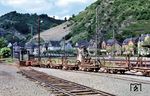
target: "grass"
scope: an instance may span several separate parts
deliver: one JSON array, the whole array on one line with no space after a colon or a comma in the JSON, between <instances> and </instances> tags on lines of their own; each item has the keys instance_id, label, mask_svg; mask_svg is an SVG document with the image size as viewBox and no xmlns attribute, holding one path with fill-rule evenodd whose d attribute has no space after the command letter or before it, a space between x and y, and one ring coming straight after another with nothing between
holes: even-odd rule
<instances>
[{"instance_id":1,"label":"grass","mask_svg":"<svg viewBox=\"0 0 150 96\"><path fill-rule=\"evenodd\" d=\"M13 64L14 63L14 59L12 58L4 58L5 62L5 63L9 64Z\"/></svg>"}]
</instances>

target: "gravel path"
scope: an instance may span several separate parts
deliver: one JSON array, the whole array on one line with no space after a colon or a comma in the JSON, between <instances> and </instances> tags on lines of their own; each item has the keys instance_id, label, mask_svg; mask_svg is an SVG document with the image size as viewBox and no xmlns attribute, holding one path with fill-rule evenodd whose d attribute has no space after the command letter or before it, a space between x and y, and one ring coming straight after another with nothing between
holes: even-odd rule
<instances>
[{"instance_id":1,"label":"gravel path","mask_svg":"<svg viewBox=\"0 0 150 96\"><path fill-rule=\"evenodd\" d=\"M0 96L51 96L49 92L45 89L39 85L31 81L30 81L26 78L21 75L22 74L17 74L17 71L19 71L16 67L8 65L0 64Z\"/></svg>"},{"instance_id":2,"label":"gravel path","mask_svg":"<svg viewBox=\"0 0 150 96\"><path fill-rule=\"evenodd\" d=\"M37 68L33 68L39 71L41 71L47 73L47 74L55 76L61 78L74 82L87 86L103 91L113 94L117 95L118 96L150 96L150 90L149 92L150 86L150 78L149 80L147 76L145 80L143 76L140 80L139 76L129 76L129 77L126 75L119 75L109 74L93 73L85 72L67 71L52 69ZM135 92L131 91L130 90L130 84L132 83L141 83L142 85L142 91ZM128 81L124 80L125 78L129 79ZM132 80L136 80L136 82L130 81ZM120 79L118 78L122 78L123 77L124 79ZM149 82L148 84L145 82Z\"/></svg>"}]
</instances>

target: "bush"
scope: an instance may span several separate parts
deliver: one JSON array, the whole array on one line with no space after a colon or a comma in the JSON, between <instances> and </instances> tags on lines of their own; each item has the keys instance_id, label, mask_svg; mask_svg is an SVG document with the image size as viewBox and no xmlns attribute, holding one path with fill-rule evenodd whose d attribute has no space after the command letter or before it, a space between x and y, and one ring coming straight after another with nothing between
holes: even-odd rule
<instances>
[{"instance_id":1,"label":"bush","mask_svg":"<svg viewBox=\"0 0 150 96\"><path fill-rule=\"evenodd\" d=\"M11 56L11 49L7 47L5 47L1 49L0 52L1 56L3 56L5 58Z\"/></svg>"}]
</instances>

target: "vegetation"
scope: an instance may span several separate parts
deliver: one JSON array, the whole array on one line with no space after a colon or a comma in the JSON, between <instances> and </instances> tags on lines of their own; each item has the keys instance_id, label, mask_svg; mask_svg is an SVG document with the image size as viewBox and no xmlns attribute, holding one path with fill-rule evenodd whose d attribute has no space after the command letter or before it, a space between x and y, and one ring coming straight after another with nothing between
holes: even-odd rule
<instances>
[{"instance_id":1,"label":"vegetation","mask_svg":"<svg viewBox=\"0 0 150 96\"><path fill-rule=\"evenodd\" d=\"M76 50L72 49L68 50L64 50L66 51L62 50L48 50L42 53L46 54L49 53L50 54L66 54L66 55L70 54L74 55L72 54L76 54ZM65 52L66 53L64 53L64 52Z\"/></svg>"},{"instance_id":2,"label":"vegetation","mask_svg":"<svg viewBox=\"0 0 150 96\"><path fill-rule=\"evenodd\" d=\"M5 58L11 56L11 49L7 47L5 47L1 49L0 52L1 56Z\"/></svg>"},{"instance_id":3,"label":"vegetation","mask_svg":"<svg viewBox=\"0 0 150 96\"><path fill-rule=\"evenodd\" d=\"M0 39L0 49L7 46L7 42L2 36Z\"/></svg>"},{"instance_id":4,"label":"vegetation","mask_svg":"<svg viewBox=\"0 0 150 96\"><path fill-rule=\"evenodd\" d=\"M40 29L41 29L40 31L49 29L50 28L60 24L64 22L64 20L57 20L53 18L49 17L47 16L49 15L44 14L40 15L34 14L22 14L15 12L17 11L13 11L11 12L1 16L0 19L0 35L6 38L8 42L13 42L11 43L18 41L22 41L22 44L25 44L23 43L31 38L31 31L33 36L34 35L37 34L38 24L38 18L39 16L42 21L43 21L40 25Z\"/></svg>"},{"instance_id":5,"label":"vegetation","mask_svg":"<svg viewBox=\"0 0 150 96\"><path fill-rule=\"evenodd\" d=\"M99 27L99 41L101 41L103 39L107 39L112 38L112 34L114 30L115 34L115 36L119 41L123 41L125 38L130 37L135 37L140 35L141 34L150 33L150 1L148 0L97 0L97 1L88 7L77 15L69 19L72 20L74 25L72 29L72 32L68 35L74 43L82 39L84 39L88 40L95 37L94 36L96 31L96 8L98 8L98 23L97 23Z\"/></svg>"}]
</instances>

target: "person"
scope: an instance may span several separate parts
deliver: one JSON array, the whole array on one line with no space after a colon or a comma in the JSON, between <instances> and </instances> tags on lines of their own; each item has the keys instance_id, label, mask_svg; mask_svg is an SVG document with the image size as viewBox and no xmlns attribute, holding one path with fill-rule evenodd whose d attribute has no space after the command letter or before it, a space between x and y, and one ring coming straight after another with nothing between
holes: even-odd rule
<instances>
[{"instance_id":1,"label":"person","mask_svg":"<svg viewBox=\"0 0 150 96\"><path fill-rule=\"evenodd\" d=\"M80 47L78 48L77 49L77 61L78 59L81 63L82 59L82 51L83 51L81 47Z\"/></svg>"}]
</instances>

